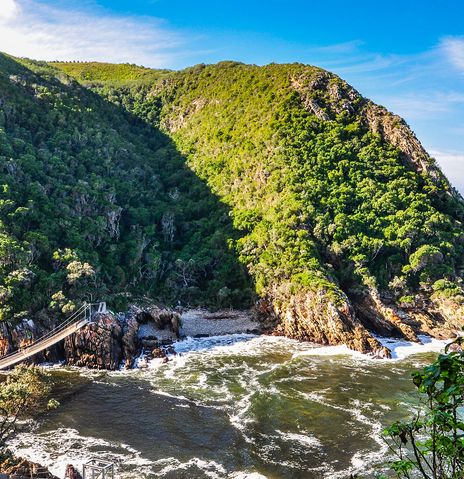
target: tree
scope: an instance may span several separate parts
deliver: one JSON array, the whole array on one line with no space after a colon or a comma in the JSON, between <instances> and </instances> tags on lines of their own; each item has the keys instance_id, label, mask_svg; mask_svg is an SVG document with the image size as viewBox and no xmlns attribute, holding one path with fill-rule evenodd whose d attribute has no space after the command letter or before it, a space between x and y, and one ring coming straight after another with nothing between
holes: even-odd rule
<instances>
[{"instance_id":1,"label":"tree","mask_svg":"<svg viewBox=\"0 0 464 479\"><path fill-rule=\"evenodd\" d=\"M14 434L17 428L19 420L30 417L43 410L57 407L58 403L56 401L49 398L52 386L50 376L44 370L37 367L17 366L0 384L0 456L5 454L8 439Z\"/></svg>"},{"instance_id":2,"label":"tree","mask_svg":"<svg viewBox=\"0 0 464 479\"><path fill-rule=\"evenodd\" d=\"M426 479L461 479L464 474L464 421L462 408L464 403L464 351L449 351L449 345L444 353L440 355L434 363L413 374L413 380L415 385L424 398L414 417L407 421L397 421L384 431L384 437L391 451L398 458L391 463L391 467L396 474L398 478L407 478L418 477ZM451 344L462 344L464 338L460 338Z\"/></svg>"}]
</instances>

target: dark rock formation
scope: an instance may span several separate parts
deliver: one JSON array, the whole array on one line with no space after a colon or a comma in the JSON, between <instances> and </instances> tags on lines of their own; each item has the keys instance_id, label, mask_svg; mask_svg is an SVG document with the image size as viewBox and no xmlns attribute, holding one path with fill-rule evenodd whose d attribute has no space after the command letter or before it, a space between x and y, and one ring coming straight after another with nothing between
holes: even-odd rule
<instances>
[{"instance_id":1,"label":"dark rock formation","mask_svg":"<svg viewBox=\"0 0 464 479\"><path fill-rule=\"evenodd\" d=\"M82 479L82 477L78 470L72 465L68 464L66 467L64 479Z\"/></svg>"},{"instance_id":2,"label":"dark rock formation","mask_svg":"<svg viewBox=\"0 0 464 479\"><path fill-rule=\"evenodd\" d=\"M113 370L118 368L122 359L122 343L123 329L121 324L112 313L97 314L92 323L86 326L76 333L65 339L65 352L67 363L71 365L82 366L98 369L108 369Z\"/></svg>"},{"instance_id":3,"label":"dark rock formation","mask_svg":"<svg viewBox=\"0 0 464 479\"><path fill-rule=\"evenodd\" d=\"M109 312L96 314L92 322L74 334L68 337L60 344L35 356L31 360L35 362L49 361L54 362L65 359L67 364L89 368L114 370L119 368L123 363L126 368L132 367L136 358L143 352L149 353L153 350L158 351L155 356L160 356L158 349L179 337L180 321L180 313L167 309L151 305L144 308L132 306L127 313L115 315ZM10 352L24 347L45 334L55 326L48 317L40 321L24 320L13 328L5 323L0 323L0 357Z\"/></svg>"},{"instance_id":4,"label":"dark rock formation","mask_svg":"<svg viewBox=\"0 0 464 479\"><path fill-rule=\"evenodd\" d=\"M159 351L160 346L178 337L180 324L180 316L177 312L151 305L145 308L132 306L126 314L114 315L110 313L100 314L96 316L93 322L65 340L64 346L67 363L73 365L99 369L106 369L113 370L119 368L122 363L128 369L134 365L134 361L142 352L149 353L155 349L154 357L164 357L164 354L160 355Z\"/></svg>"},{"instance_id":5,"label":"dark rock formation","mask_svg":"<svg viewBox=\"0 0 464 479\"><path fill-rule=\"evenodd\" d=\"M124 322L122 340L122 352L124 359L125 368L129 368L133 366L134 359L139 355L140 351L140 341L138 335L139 328L139 324L136 317L132 316L128 316Z\"/></svg>"},{"instance_id":6,"label":"dark rock formation","mask_svg":"<svg viewBox=\"0 0 464 479\"><path fill-rule=\"evenodd\" d=\"M137 321L141 324L152 323L155 328L161 330L167 329L173 332L178 338L180 325L180 314L172 310L155 306L152 306L144 310L140 310L137 316Z\"/></svg>"},{"instance_id":7,"label":"dark rock formation","mask_svg":"<svg viewBox=\"0 0 464 479\"><path fill-rule=\"evenodd\" d=\"M274 331L294 339L309 341L324 345L345 344L350 348L365 353L369 353L381 358L390 357L390 351L384 347L371 335L358 318L348 298L341 293L339 298L333 298L321 290L299 294L287 294L281 289L274 292L274 297L269 300L268 310L272 310L274 316L280 318Z\"/></svg>"},{"instance_id":8,"label":"dark rock formation","mask_svg":"<svg viewBox=\"0 0 464 479\"><path fill-rule=\"evenodd\" d=\"M5 322L0 322L0 357L18 349L26 347L34 341L45 334L56 326L52 318L44 317L38 317L35 321L28 319L23 320L13 327ZM63 356L63 352L62 345L56 345L35 356L34 362L58 362Z\"/></svg>"}]
</instances>

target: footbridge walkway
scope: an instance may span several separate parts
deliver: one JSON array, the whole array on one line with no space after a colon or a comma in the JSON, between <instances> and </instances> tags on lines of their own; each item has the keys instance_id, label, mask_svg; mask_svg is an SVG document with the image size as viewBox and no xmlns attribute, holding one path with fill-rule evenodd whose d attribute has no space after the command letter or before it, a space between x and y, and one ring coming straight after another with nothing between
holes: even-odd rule
<instances>
[{"instance_id":1,"label":"footbridge walkway","mask_svg":"<svg viewBox=\"0 0 464 479\"><path fill-rule=\"evenodd\" d=\"M55 328L26 347L10 353L0 358L0 370L13 366L27 359L59 342L77 331L92 321L93 316L97 313L103 313L107 312L106 303L103 302L99 303L85 303L66 320Z\"/></svg>"}]
</instances>

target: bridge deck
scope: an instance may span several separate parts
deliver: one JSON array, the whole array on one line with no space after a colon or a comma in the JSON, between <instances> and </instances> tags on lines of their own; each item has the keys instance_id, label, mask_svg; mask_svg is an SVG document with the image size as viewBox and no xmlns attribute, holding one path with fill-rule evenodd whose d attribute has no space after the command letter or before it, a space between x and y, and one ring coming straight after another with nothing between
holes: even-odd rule
<instances>
[{"instance_id":1,"label":"bridge deck","mask_svg":"<svg viewBox=\"0 0 464 479\"><path fill-rule=\"evenodd\" d=\"M23 349L10 354L0 359L0 370L5 369L19 363L28 358L48 348L64 339L77 331L90 322L92 313L92 305L88 304L79 310L73 322L65 327L63 327L64 325L59 326L53 331L40 338L31 345ZM106 312L106 306L104 303L100 303L97 310L95 312L99 313Z\"/></svg>"}]
</instances>

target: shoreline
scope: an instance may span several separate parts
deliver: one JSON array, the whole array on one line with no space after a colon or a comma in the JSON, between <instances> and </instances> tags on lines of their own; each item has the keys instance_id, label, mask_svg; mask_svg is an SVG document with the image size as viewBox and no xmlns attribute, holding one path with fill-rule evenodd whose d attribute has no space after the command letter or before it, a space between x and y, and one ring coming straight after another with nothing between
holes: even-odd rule
<instances>
[{"instance_id":1,"label":"shoreline","mask_svg":"<svg viewBox=\"0 0 464 479\"><path fill-rule=\"evenodd\" d=\"M45 354L37 355L37 364L53 367L67 366L97 370L124 370L146 368L152 359L159 358L167 363L176 353L176 345L187 340L209 339L222 336L243 334L281 336L269 330L256 316L252 310L226 310L212 311L202 308L187 309L182 311L163 308L153 305L142 307L133 305L126 313L99 313L94 321L66 339L61 357L52 353L48 358ZM440 340L426 334L417 336L418 342L398 338L374 336L377 341L392 352L391 357L384 360L396 360L405 358L405 349L421 351L427 349L427 343L435 352L450 340ZM309 342L311 354L317 355L318 351L323 355L341 354L363 359L382 359L377 356L356 351L343 344L337 345L327 345ZM290 340L306 343L302 340L286 338Z\"/></svg>"},{"instance_id":2,"label":"shoreline","mask_svg":"<svg viewBox=\"0 0 464 479\"><path fill-rule=\"evenodd\" d=\"M279 336L244 334L234 334L195 338L183 338L176 341L173 345L179 354L172 357L167 365L155 360L146 371L133 370L103 371L98 372L93 370L74 367L70 374L80 375L97 384L119 381L130 381L122 384L132 384L132 381L140 380L145 381L150 377L167 378L171 381L176 380L172 373L184 367L192 374L197 370L198 359L206 365L205 374L217 375L209 366L222 363L223 358L236 357L242 365L241 357L253 369L255 358L273 351L279 352L277 363L284 365L294 361L295 365L307 363L325 367L335 361L358 371L363 370L365 366L377 371L377 367L395 370L402 362L402 368L414 363L416 359L404 362L408 357L417 353L427 353L444 346L444 341L431 341L418 347L415 343L389 339L390 344L395 350L399 347L408 347L409 353L392 361L386 360L380 361L339 346L319 346ZM159 401L181 401L178 411L183 411L187 407L198 407L198 398L190 400L187 389L174 392L169 389L152 385L146 390L158 397L163 396ZM85 435L76 437L84 442L88 436L93 443L98 444L111 451L114 439L106 437L104 444L99 436ZM45 461L56 476L62 478L62 472L58 473L58 466L64 471L64 465L73 458L67 457L55 464ZM259 366L252 370L259 376L263 372ZM26 456L39 463L40 456ZM216 392L221 392L220 385L213 382ZM309 401L319 397L308 392ZM120 453L131 455L134 451L125 450ZM197 378L197 385L202 388L202 380ZM309 380L312 375L313 368L309 367ZM300 384L298 377L295 377L296 384ZM269 371L276 367L271 365ZM246 393L245 398L251 397ZM235 424L232 420L231 427ZM80 468L80 463L75 464ZM291 434L299 432L295 430ZM251 382L250 387L255 383Z\"/></svg>"}]
</instances>

